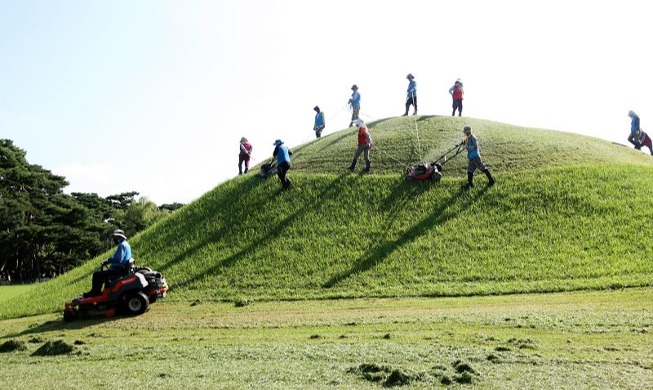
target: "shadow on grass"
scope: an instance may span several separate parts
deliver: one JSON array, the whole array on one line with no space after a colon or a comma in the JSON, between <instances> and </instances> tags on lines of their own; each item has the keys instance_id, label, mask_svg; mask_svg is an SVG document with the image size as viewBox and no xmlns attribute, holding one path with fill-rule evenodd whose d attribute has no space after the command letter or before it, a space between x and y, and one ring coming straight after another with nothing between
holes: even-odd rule
<instances>
[{"instance_id":1,"label":"shadow on grass","mask_svg":"<svg viewBox=\"0 0 653 390\"><path fill-rule=\"evenodd\" d=\"M439 207L428 217L416 224L409 230L404 233L399 239L392 241L387 241L383 238L380 239L376 247L372 249L369 255L361 260L350 269L340 274L334 276L322 286L326 288L331 288L347 279L370 270L374 268L388 257L393 252L399 248L411 242L435 226L444 224L466 210L471 204L477 200L487 192L488 187L484 187L479 191L475 192L456 212L445 212L449 207L463 198L464 190L460 189L452 196L448 199L441 202ZM390 217L388 227L396 220L396 210L390 214L395 214L395 217ZM410 191L398 191L397 196L401 196L412 193Z\"/></svg>"},{"instance_id":2,"label":"shadow on grass","mask_svg":"<svg viewBox=\"0 0 653 390\"><path fill-rule=\"evenodd\" d=\"M67 322L63 321L63 319L57 320L50 320L16 333L0 336L0 339L8 339L28 335L34 335L48 332L70 330L77 330L102 324L106 324L110 322L118 321L124 318L131 318L129 317L122 317L120 315L110 318L101 318L83 319Z\"/></svg>"},{"instance_id":3,"label":"shadow on grass","mask_svg":"<svg viewBox=\"0 0 653 390\"><path fill-rule=\"evenodd\" d=\"M180 282L175 287L181 288L189 286L202 279L207 275L214 274L223 268L232 267L252 253L266 246L271 242L283 235L286 228L290 226L307 212L314 209L317 205L313 202L307 202L303 207L276 224L275 226L270 227L269 232L266 236L253 241L253 244L247 246L235 253L219 261L207 269L203 269L199 272ZM317 203L321 199L329 197L336 197L339 193L340 183L347 175L347 173L340 175L332 182L315 198ZM193 253L215 240L208 238L192 248ZM274 196L284 196L292 194L293 189L284 192L280 187L274 194ZM185 252L178 260L193 254L189 252Z\"/></svg>"}]
</instances>

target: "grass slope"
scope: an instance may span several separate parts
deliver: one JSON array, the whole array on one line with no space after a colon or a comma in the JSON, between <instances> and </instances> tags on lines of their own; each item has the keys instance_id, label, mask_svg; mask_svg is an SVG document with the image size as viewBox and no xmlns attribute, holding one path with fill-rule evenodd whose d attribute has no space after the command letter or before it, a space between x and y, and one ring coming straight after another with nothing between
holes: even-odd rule
<instances>
[{"instance_id":1,"label":"grass slope","mask_svg":"<svg viewBox=\"0 0 653 390\"><path fill-rule=\"evenodd\" d=\"M277 179L263 180L250 174L227 182L130 241L137 261L163 272L172 287L171 300L250 300L408 296L444 296L558 291L653 284L653 265L650 260L653 237L644 233L650 230L651 183L653 179L653 159L641 153L597 139L567 133L523 128L481 120L440 117L422 117L385 120L369 126L379 148L373 154L373 175L346 173L356 143L355 130L345 130L296 148L290 176L295 186L288 192L280 192ZM409 163L434 160L462 138L460 130L466 122L475 127L485 162L494 172L499 184L491 188L484 187L485 177L477 178L478 186L468 192L460 191L467 160L462 155L445 166L446 177L438 184L405 182L401 174ZM64 301L89 288L90 274L100 261L96 259L60 278L36 287L17 299L0 302L0 319L60 310Z\"/></svg>"}]
</instances>

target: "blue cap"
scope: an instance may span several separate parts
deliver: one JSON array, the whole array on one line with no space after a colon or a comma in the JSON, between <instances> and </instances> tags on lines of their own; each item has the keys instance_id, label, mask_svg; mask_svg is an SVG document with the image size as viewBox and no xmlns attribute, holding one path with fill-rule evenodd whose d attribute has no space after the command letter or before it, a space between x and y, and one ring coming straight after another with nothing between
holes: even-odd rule
<instances>
[{"instance_id":1,"label":"blue cap","mask_svg":"<svg viewBox=\"0 0 653 390\"><path fill-rule=\"evenodd\" d=\"M274 146L278 146L282 144L284 144L282 143L284 142L279 139L277 139L273 144Z\"/></svg>"}]
</instances>

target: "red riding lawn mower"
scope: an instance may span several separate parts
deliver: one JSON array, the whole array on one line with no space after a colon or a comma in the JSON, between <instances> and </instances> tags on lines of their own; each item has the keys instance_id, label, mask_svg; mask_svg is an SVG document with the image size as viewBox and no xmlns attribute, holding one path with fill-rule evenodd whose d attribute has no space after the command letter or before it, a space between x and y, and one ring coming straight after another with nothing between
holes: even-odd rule
<instances>
[{"instance_id":1,"label":"red riding lawn mower","mask_svg":"<svg viewBox=\"0 0 653 390\"><path fill-rule=\"evenodd\" d=\"M78 297L65 304L63 315L64 322L82 318L101 317L110 318L115 316L119 311L131 315L139 315L148 310L149 304L153 303L159 298L165 297L168 287L166 280L159 272L154 271L147 267L136 267L132 259L124 275L107 280L101 295L89 297ZM103 270L106 264L102 264L100 270Z\"/></svg>"}]
</instances>

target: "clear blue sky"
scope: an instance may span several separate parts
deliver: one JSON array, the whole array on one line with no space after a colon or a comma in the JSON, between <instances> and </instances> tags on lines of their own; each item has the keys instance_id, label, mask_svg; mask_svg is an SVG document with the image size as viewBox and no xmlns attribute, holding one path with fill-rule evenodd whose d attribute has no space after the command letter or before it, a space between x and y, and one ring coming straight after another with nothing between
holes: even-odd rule
<instances>
[{"instance_id":1,"label":"clear blue sky","mask_svg":"<svg viewBox=\"0 0 653 390\"><path fill-rule=\"evenodd\" d=\"M639 112L645 131L653 117L650 33L646 32L651 18L645 1L456 1L343 1L210 0L174 1L0 0L0 138L9 138L27 152L28 160L67 178L70 183L65 192L95 192L102 196L135 190L158 204L191 201L237 173L238 140L244 135L253 142L255 163L270 157L273 141L278 138L293 146L312 140L313 107L320 104L327 116L327 133L343 129L349 122L346 105L353 82L360 86L363 119L378 119L402 114L408 72L416 76L421 114L449 115L451 107L448 89L456 78L463 78L466 93L464 115L515 124L587 134L624 144L629 130L628 110Z\"/></svg>"}]
</instances>

